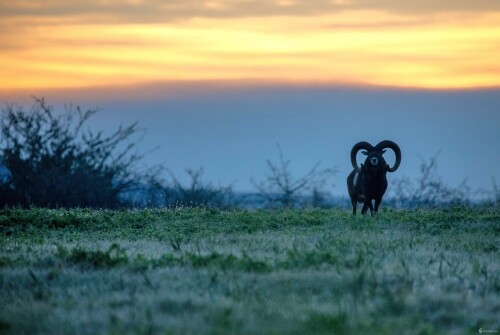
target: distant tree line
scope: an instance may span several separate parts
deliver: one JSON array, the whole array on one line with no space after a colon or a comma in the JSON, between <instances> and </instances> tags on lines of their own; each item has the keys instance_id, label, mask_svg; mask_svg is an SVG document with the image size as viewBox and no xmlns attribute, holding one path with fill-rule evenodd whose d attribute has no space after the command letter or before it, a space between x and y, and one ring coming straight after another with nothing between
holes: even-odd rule
<instances>
[{"instance_id":1,"label":"distant tree line","mask_svg":"<svg viewBox=\"0 0 500 335\"><path fill-rule=\"evenodd\" d=\"M6 105L0 116L0 207L13 206L26 208L31 206L55 208L70 207L106 208L203 206L220 208L247 207L250 202L258 203L260 207L270 208L285 207L330 207L334 205L327 200L332 196L324 189L331 177L337 173L335 168L320 169L320 162L316 163L307 173L300 177L295 177L290 168L291 161L285 158L278 144L278 162L266 160L267 172L263 180L250 179L256 190L254 194L239 196L234 193L231 186L216 186L203 179L204 168L185 170L189 181L184 183L175 175L160 165L141 169L140 163L145 155L136 150L146 131L136 123L118 126L116 130L106 134L102 131L95 132L87 126L88 120L96 114L97 110L83 110L79 107L68 106L63 114L57 113L42 99L34 98L34 104L30 111L15 105ZM417 179L401 178L395 180L389 189L392 194L390 205L397 207L436 207L454 203L470 205L470 188L465 181L457 187L448 187L437 174L437 155L428 161L422 160L420 175ZM493 191L488 193L489 205L500 206L500 190L493 178Z\"/></svg>"}]
</instances>

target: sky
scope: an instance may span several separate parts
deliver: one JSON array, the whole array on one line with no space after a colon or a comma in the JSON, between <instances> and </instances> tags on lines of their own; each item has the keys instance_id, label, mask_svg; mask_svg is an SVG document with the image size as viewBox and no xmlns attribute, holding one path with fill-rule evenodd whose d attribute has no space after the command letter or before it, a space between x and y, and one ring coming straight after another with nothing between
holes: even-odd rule
<instances>
[{"instance_id":1,"label":"sky","mask_svg":"<svg viewBox=\"0 0 500 335\"><path fill-rule=\"evenodd\" d=\"M339 172L333 181L332 193L344 193L344 180L350 169L349 150L355 142L365 140L375 144L384 139L390 139L400 144L404 155L401 167L394 175L416 177L421 156L427 159L439 152L439 171L447 183L457 184L466 177L472 187L491 188L492 176L499 180L500 151L492 145L499 143L500 105L500 2L492 0L397 1L393 0L281 0L271 1L237 0L204 1L196 0L84 0L72 2L60 0L0 0L0 102L31 105L30 95L43 96L56 107L71 103L102 110L95 118L93 126L109 129L138 120L149 131L141 146L145 149L160 147L145 159L146 164L162 163L178 173L187 167L205 166L205 177L217 183L233 185L235 189L248 190L250 177L263 178L266 159L277 159L278 142L299 176L320 160L325 167L336 166Z\"/></svg>"}]
</instances>

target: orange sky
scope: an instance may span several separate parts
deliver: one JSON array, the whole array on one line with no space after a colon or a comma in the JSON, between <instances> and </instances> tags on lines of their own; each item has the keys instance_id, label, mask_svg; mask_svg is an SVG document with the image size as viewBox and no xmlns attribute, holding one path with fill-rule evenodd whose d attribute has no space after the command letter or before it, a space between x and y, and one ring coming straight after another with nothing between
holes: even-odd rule
<instances>
[{"instance_id":1,"label":"orange sky","mask_svg":"<svg viewBox=\"0 0 500 335\"><path fill-rule=\"evenodd\" d=\"M431 88L468 88L500 86L500 7L488 1L443 1L438 4L429 0L405 6L395 1L344 0L322 1L304 1L282 0L263 2L248 0L216 1L172 0L167 3L156 0L88 0L69 5L63 0L34 1L30 0L12 1L0 0L0 90L110 86L163 81L242 80L329 84L372 85Z\"/></svg>"}]
</instances>

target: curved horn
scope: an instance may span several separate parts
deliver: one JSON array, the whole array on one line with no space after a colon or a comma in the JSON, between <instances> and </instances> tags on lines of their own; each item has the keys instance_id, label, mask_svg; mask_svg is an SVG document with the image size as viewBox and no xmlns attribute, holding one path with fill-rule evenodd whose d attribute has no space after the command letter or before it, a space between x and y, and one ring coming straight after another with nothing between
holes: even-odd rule
<instances>
[{"instance_id":1,"label":"curved horn","mask_svg":"<svg viewBox=\"0 0 500 335\"><path fill-rule=\"evenodd\" d=\"M351 162L353 167L356 172L361 173L360 168L357 163L356 156L358 151L362 149L368 150L369 151L373 149L373 146L367 142L364 141L356 143L351 150Z\"/></svg>"},{"instance_id":2,"label":"curved horn","mask_svg":"<svg viewBox=\"0 0 500 335\"><path fill-rule=\"evenodd\" d=\"M399 147L395 142L388 140L384 140L377 144L375 148L382 150L386 148L388 148L394 151L396 158L395 164L392 168L388 166L387 172L395 172L398 168L401 162L401 151Z\"/></svg>"}]
</instances>

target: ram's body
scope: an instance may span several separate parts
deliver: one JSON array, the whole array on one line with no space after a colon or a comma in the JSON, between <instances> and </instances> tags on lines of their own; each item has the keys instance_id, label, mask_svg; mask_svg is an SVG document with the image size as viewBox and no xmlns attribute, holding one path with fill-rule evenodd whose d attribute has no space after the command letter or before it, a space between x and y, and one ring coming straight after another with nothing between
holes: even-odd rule
<instances>
[{"instance_id":1,"label":"ram's body","mask_svg":"<svg viewBox=\"0 0 500 335\"><path fill-rule=\"evenodd\" d=\"M347 179L348 190L352 205L353 205L353 214L356 214L357 203L363 203L362 214L365 214L368 208L372 211L377 212L383 196L387 188L387 179L385 175L381 176L376 174L372 175L369 171L363 171L359 173L353 170L349 175ZM375 202L375 207L372 206L373 199Z\"/></svg>"},{"instance_id":2,"label":"ram's body","mask_svg":"<svg viewBox=\"0 0 500 335\"><path fill-rule=\"evenodd\" d=\"M364 215L369 208L372 215L377 212L388 185L386 176L387 172L393 172L398 168L401 161L401 153L399 148L393 141L382 141L374 147L366 142L359 142L351 149L351 161L354 169L349 175L347 179L347 185L349 194L353 208L353 214L356 214L357 203L363 203L363 207L361 213ZM396 153L396 162L393 168L390 168L383 157L386 148L390 148ZM366 149L362 153L367 155L365 162L358 167L356 157L357 152L362 149ZM373 200L375 203L373 206Z\"/></svg>"}]
</instances>

